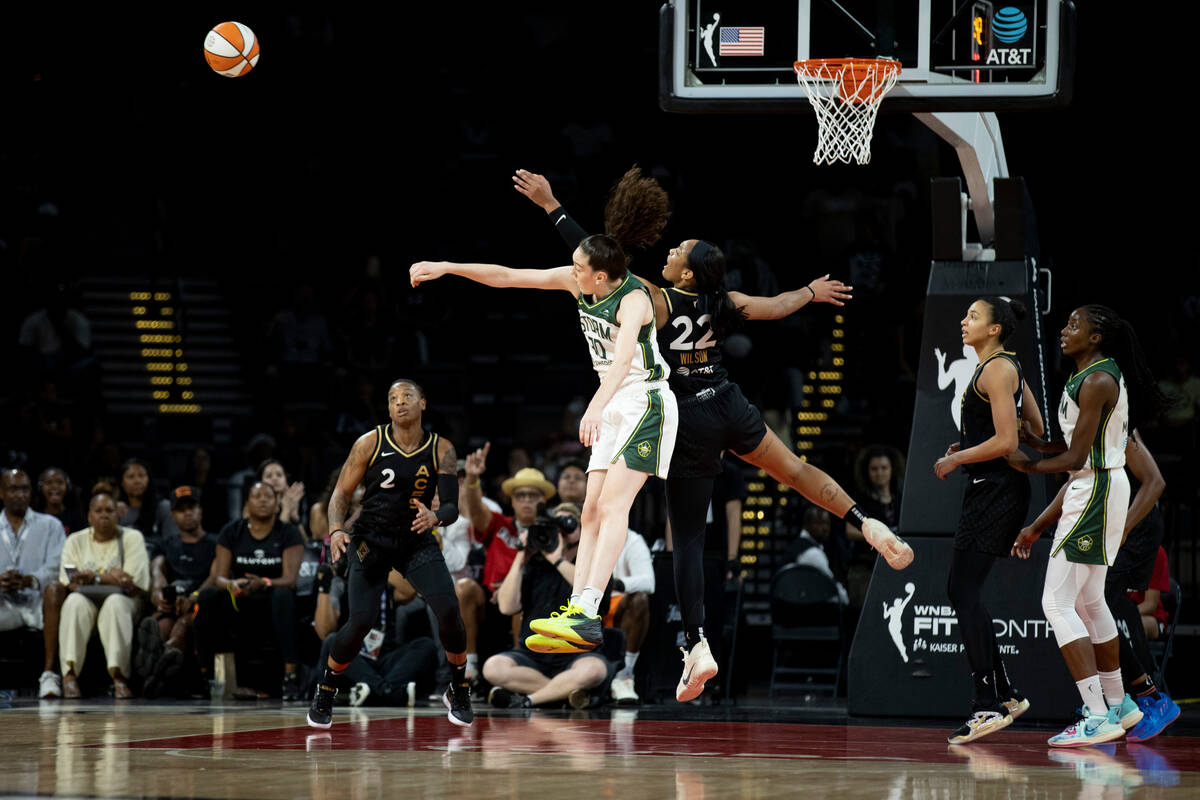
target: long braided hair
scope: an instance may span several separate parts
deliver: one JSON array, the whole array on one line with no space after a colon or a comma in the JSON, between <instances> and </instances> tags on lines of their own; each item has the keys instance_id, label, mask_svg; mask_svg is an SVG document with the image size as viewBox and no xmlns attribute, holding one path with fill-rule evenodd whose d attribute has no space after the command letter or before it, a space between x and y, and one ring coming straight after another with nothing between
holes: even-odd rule
<instances>
[{"instance_id":1,"label":"long braided hair","mask_svg":"<svg viewBox=\"0 0 1200 800\"><path fill-rule=\"evenodd\" d=\"M1129 399L1130 426L1131 430L1157 418L1166 407L1168 401L1159 388L1147 363L1138 338L1131 324L1122 318L1113 309L1097 304L1090 304L1081 307L1094 331L1102 336L1097 349L1117 362L1125 382Z\"/></svg>"}]
</instances>

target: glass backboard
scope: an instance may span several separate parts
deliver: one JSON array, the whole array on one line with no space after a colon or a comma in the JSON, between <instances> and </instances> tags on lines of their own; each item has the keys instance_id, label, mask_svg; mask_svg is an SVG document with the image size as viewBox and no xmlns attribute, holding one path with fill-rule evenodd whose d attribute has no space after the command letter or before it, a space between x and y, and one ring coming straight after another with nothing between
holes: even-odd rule
<instances>
[{"instance_id":1,"label":"glass backboard","mask_svg":"<svg viewBox=\"0 0 1200 800\"><path fill-rule=\"evenodd\" d=\"M660 105L667 111L710 113L736 111L810 111L809 104L793 73L793 62L811 58L896 58L903 64L899 81L881 105L881 111L971 111L1031 109L1061 106L1069 101L1074 56L1075 10L1070 0L670 0L660 11Z\"/></svg>"}]
</instances>

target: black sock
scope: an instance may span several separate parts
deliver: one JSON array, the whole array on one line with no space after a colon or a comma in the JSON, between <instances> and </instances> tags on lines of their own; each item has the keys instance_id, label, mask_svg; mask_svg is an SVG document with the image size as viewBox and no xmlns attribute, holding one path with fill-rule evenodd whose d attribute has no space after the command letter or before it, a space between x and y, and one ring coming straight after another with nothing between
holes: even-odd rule
<instances>
[{"instance_id":1,"label":"black sock","mask_svg":"<svg viewBox=\"0 0 1200 800\"><path fill-rule=\"evenodd\" d=\"M326 666L322 680L322 683L335 689L340 685L342 672L333 670L327 666Z\"/></svg>"},{"instance_id":2,"label":"black sock","mask_svg":"<svg viewBox=\"0 0 1200 800\"><path fill-rule=\"evenodd\" d=\"M1131 684L1129 687L1131 694L1136 697L1152 696L1154 699L1158 699L1158 692L1155 684L1152 678L1147 674L1143 682Z\"/></svg>"},{"instance_id":3,"label":"black sock","mask_svg":"<svg viewBox=\"0 0 1200 800\"><path fill-rule=\"evenodd\" d=\"M1012 687L1006 671L1004 663L999 653L998 646L994 642L993 647L993 669L995 677L994 685L997 696L1004 699L1011 697L1012 693Z\"/></svg>"},{"instance_id":4,"label":"black sock","mask_svg":"<svg viewBox=\"0 0 1200 800\"><path fill-rule=\"evenodd\" d=\"M865 514L858 504L854 504L842 517L842 522L852 524L861 531L867 518Z\"/></svg>"},{"instance_id":5,"label":"black sock","mask_svg":"<svg viewBox=\"0 0 1200 800\"><path fill-rule=\"evenodd\" d=\"M685 626L685 646L689 653L694 646L699 643L703 633L703 626Z\"/></svg>"},{"instance_id":6,"label":"black sock","mask_svg":"<svg viewBox=\"0 0 1200 800\"><path fill-rule=\"evenodd\" d=\"M990 708L998 704L993 672L988 671L972 673L975 686L975 704L977 708Z\"/></svg>"},{"instance_id":7,"label":"black sock","mask_svg":"<svg viewBox=\"0 0 1200 800\"><path fill-rule=\"evenodd\" d=\"M452 681L454 684L463 685L467 683L466 674L466 662L465 660L460 664L451 664L453 674L452 677Z\"/></svg>"}]
</instances>

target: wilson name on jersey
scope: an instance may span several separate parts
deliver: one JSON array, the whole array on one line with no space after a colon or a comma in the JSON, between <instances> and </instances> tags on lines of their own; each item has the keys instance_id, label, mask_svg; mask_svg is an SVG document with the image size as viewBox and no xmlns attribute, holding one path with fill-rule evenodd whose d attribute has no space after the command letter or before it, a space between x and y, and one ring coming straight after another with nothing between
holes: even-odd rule
<instances>
[{"instance_id":1,"label":"wilson name on jersey","mask_svg":"<svg viewBox=\"0 0 1200 800\"><path fill-rule=\"evenodd\" d=\"M1120 370L1113 359L1105 358L1086 367L1069 378L1064 389L1058 412L1059 423L1067 445L1071 444L1080 411L1078 396L1084 380L1094 372L1106 372L1116 380L1118 385L1118 398L1115 405L1102 417L1094 438L1089 447L1089 454L1084 469L1112 469L1123 467L1125 463L1125 449L1128 437L1128 393Z\"/></svg>"},{"instance_id":2,"label":"wilson name on jersey","mask_svg":"<svg viewBox=\"0 0 1200 800\"><path fill-rule=\"evenodd\" d=\"M437 456L439 437L436 433L429 433L423 443L411 452L404 451L392 440L389 424L377 427L375 448L363 478L364 493L362 501L363 508L354 526L356 530L365 530L378 536L398 538L411 533L410 528L417 511L417 501L429 507L436 493L437 483Z\"/></svg>"},{"instance_id":3,"label":"wilson name on jersey","mask_svg":"<svg viewBox=\"0 0 1200 800\"><path fill-rule=\"evenodd\" d=\"M727 380L727 374L721 362L722 352L711 326L711 296L670 288L664 291L669 314L666 324L658 332L660 347L670 370L669 379L671 388L681 396L690 395L721 384Z\"/></svg>"},{"instance_id":4,"label":"wilson name on jersey","mask_svg":"<svg viewBox=\"0 0 1200 800\"><path fill-rule=\"evenodd\" d=\"M631 292L643 291L649 300L649 291L641 281L631 274L627 274L625 279L618 288L601 300L595 302L593 296L580 295L577 304L581 327L587 342L595 371L603 379L611 365L615 353L617 336L620 328L616 318L622 299ZM654 335L654 321L639 328L633 360L628 373L618 388L646 382L664 380L666 376L665 366Z\"/></svg>"}]
</instances>

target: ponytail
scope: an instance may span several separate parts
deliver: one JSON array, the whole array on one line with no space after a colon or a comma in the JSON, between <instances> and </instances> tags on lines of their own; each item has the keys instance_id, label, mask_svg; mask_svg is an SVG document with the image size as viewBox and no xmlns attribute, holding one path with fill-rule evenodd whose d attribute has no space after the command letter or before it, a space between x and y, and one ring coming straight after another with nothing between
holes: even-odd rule
<instances>
[{"instance_id":1,"label":"ponytail","mask_svg":"<svg viewBox=\"0 0 1200 800\"><path fill-rule=\"evenodd\" d=\"M668 194L655 179L643 175L639 166L634 165L619 179L610 192L604 209L605 231L618 242L626 252L650 246L658 241L670 215Z\"/></svg>"},{"instance_id":2,"label":"ponytail","mask_svg":"<svg viewBox=\"0 0 1200 800\"><path fill-rule=\"evenodd\" d=\"M704 240L697 240L687 257L688 268L693 273L699 293L711 296L713 300L712 311L712 328L718 339L722 339L739 329L746 318L744 311L735 305L724 285L726 266L724 254L718 247Z\"/></svg>"},{"instance_id":3,"label":"ponytail","mask_svg":"<svg viewBox=\"0 0 1200 800\"><path fill-rule=\"evenodd\" d=\"M1101 335L1101 341L1096 349L1115 360L1123 376L1129 397L1130 429L1135 429L1157 418L1167 406L1167 400L1161 391L1148 365L1136 333L1131 324L1118 316L1116 312L1104 305L1084 305L1083 310L1092 326L1093 330Z\"/></svg>"},{"instance_id":4,"label":"ponytail","mask_svg":"<svg viewBox=\"0 0 1200 800\"><path fill-rule=\"evenodd\" d=\"M986 304L991 310L990 324L998 324L1002 327L998 338L1002 347L1016 331L1018 322L1026 317L1027 310L1024 304L1018 300L999 296L988 296L977 298L979 302Z\"/></svg>"}]
</instances>

